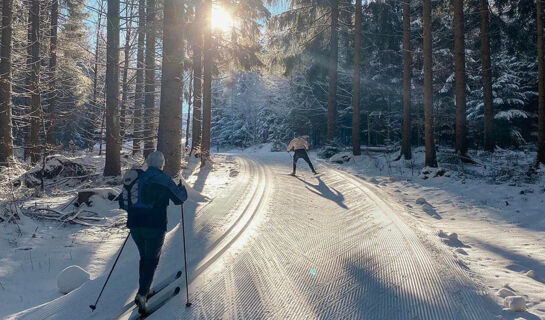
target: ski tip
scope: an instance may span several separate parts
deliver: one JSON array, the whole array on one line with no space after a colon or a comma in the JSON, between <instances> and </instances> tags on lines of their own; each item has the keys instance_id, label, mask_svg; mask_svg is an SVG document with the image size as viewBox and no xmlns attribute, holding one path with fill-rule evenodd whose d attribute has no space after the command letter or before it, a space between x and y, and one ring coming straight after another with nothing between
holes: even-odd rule
<instances>
[{"instance_id":1,"label":"ski tip","mask_svg":"<svg viewBox=\"0 0 545 320\"><path fill-rule=\"evenodd\" d=\"M96 305L89 305L89 306L93 312L96 308Z\"/></svg>"}]
</instances>

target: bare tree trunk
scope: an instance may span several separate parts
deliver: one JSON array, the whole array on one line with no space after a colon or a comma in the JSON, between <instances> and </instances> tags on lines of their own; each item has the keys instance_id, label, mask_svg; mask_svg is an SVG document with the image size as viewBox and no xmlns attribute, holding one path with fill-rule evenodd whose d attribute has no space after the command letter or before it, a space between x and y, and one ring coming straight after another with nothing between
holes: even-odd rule
<instances>
[{"instance_id":1,"label":"bare tree trunk","mask_svg":"<svg viewBox=\"0 0 545 320\"><path fill-rule=\"evenodd\" d=\"M122 96L121 101L120 124L120 134L122 140L125 136L126 130L126 121L127 105L129 84L128 81L128 72L130 57L130 47L132 28L134 0L130 0L130 4L125 4L129 7L125 10L128 17L126 25L125 41L124 48L124 61L122 79Z\"/></svg>"},{"instance_id":2,"label":"bare tree trunk","mask_svg":"<svg viewBox=\"0 0 545 320\"><path fill-rule=\"evenodd\" d=\"M40 0L32 0L29 15L30 23L29 27L31 28L29 43L31 53L30 76L29 88L30 92L31 119L30 134L30 154L32 163L39 161L40 155L40 124L42 116L40 86L39 82L40 72Z\"/></svg>"},{"instance_id":3,"label":"bare tree trunk","mask_svg":"<svg viewBox=\"0 0 545 320\"><path fill-rule=\"evenodd\" d=\"M354 65L353 94L353 99L352 136L352 146L354 155L361 155L360 140L360 61L361 39L361 30L362 8L362 0L356 0L355 23Z\"/></svg>"},{"instance_id":4,"label":"bare tree trunk","mask_svg":"<svg viewBox=\"0 0 545 320\"><path fill-rule=\"evenodd\" d=\"M171 176L175 176L179 173L181 165L181 144L183 120L182 115L183 75L183 61L184 57L183 38L184 20L183 22L184 10L184 0L165 0L164 5L163 49L162 78L160 104L160 114L158 132L158 150L164 154L165 158L165 172Z\"/></svg>"},{"instance_id":5,"label":"bare tree trunk","mask_svg":"<svg viewBox=\"0 0 545 320\"><path fill-rule=\"evenodd\" d=\"M329 66L329 78L328 101L327 133L327 138L328 142L333 142L336 137L336 133L337 103L336 101L337 85L338 50L338 17L339 15L338 0L330 0L331 6L331 32L330 43Z\"/></svg>"},{"instance_id":6,"label":"bare tree trunk","mask_svg":"<svg viewBox=\"0 0 545 320\"><path fill-rule=\"evenodd\" d=\"M190 131L191 115L192 101L192 97L193 93L192 92L193 78L193 74L191 74L190 79L189 87L188 90L189 90L187 98L188 104L187 116L186 123L186 131L185 148L187 149L189 143Z\"/></svg>"},{"instance_id":7,"label":"bare tree trunk","mask_svg":"<svg viewBox=\"0 0 545 320\"><path fill-rule=\"evenodd\" d=\"M412 159L411 142L411 128L412 123L411 114L411 90L412 68L412 54L410 40L411 36L410 23L410 0L404 0L403 3L403 75L403 118L402 141L401 155L407 160Z\"/></svg>"},{"instance_id":8,"label":"bare tree trunk","mask_svg":"<svg viewBox=\"0 0 545 320\"><path fill-rule=\"evenodd\" d=\"M145 95L144 118L144 157L146 157L155 150L154 139L155 141L155 76L155 66L156 22L156 0L148 0L147 3L146 38L146 51L145 64L146 68L145 75Z\"/></svg>"},{"instance_id":9,"label":"bare tree trunk","mask_svg":"<svg viewBox=\"0 0 545 320\"><path fill-rule=\"evenodd\" d=\"M58 0L52 0L51 7L51 21L50 50L49 72L50 74L50 90L48 99L49 101L48 110L48 114L47 139L47 144L52 147L56 145L55 119L56 99L57 90L56 86L57 70L57 47L58 15Z\"/></svg>"},{"instance_id":10,"label":"bare tree trunk","mask_svg":"<svg viewBox=\"0 0 545 320\"><path fill-rule=\"evenodd\" d=\"M121 148L119 120L119 56L120 34L120 0L108 0L107 23L107 54L106 77L106 156L104 172L104 176L115 176L120 175L120 154Z\"/></svg>"},{"instance_id":11,"label":"bare tree trunk","mask_svg":"<svg viewBox=\"0 0 545 320\"><path fill-rule=\"evenodd\" d=\"M202 135L201 158L201 166L204 166L205 164L210 158L211 136L210 138L211 120L211 80L212 67L211 36L211 19L212 5L211 0L205 0L204 36L204 57L203 61L204 65L203 86L203 114Z\"/></svg>"},{"instance_id":12,"label":"bare tree trunk","mask_svg":"<svg viewBox=\"0 0 545 320\"><path fill-rule=\"evenodd\" d=\"M538 108L538 142L537 163L545 164L545 90L545 82L544 65L543 28L542 5L541 0L536 0L537 16L537 29L538 65L538 89L539 93Z\"/></svg>"},{"instance_id":13,"label":"bare tree trunk","mask_svg":"<svg viewBox=\"0 0 545 320\"><path fill-rule=\"evenodd\" d=\"M98 14L96 32L95 54L94 61L94 69L93 90L92 107L94 111L92 111L89 118L90 124L89 128L90 132L89 133L90 139L89 146L89 150L92 151L94 147L94 143L97 137L95 135L96 123L101 113L99 109L98 102L98 74L100 42L100 36L101 24L103 12L103 1L101 0ZM102 131L99 138L102 140ZM102 119L102 117L99 118ZM98 153L101 154L101 152Z\"/></svg>"},{"instance_id":14,"label":"bare tree trunk","mask_svg":"<svg viewBox=\"0 0 545 320\"><path fill-rule=\"evenodd\" d=\"M464 32L464 23L463 0L454 0L454 20L453 18L454 40L455 80L456 102L456 138L455 149L460 155L465 156L467 152L466 125L466 102L465 91L466 87L465 80L465 55Z\"/></svg>"},{"instance_id":15,"label":"bare tree trunk","mask_svg":"<svg viewBox=\"0 0 545 320\"><path fill-rule=\"evenodd\" d=\"M490 51L489 32L489 15L488 0L480 0L481 26L480 32L481 48L482 81L483 85L484 118L484 149L489 152L493 152L495 147L495 140L493 130L493 107L492 88L491 65Z\"/></svg>"},{"instance_id":16,"label":"bare tree trunk","mask_svg":"<svg viewBox=\"0 0 545 320\"><path fill-rule=\"evenodd\" d=\"M11 88L12 75L11 71L12 55L12 38L13 28L12 24L13 10L13 0L2 0L2 31L0 57L0 167L4 166L8 167L13 160L13 142L12 127Z\"/></svg>"},{"instance_id":17,"label":"bare tree trunk","mask_svg":"<svg viewBox=\"0 0 545 320\"><path fill-rule=\"evenodd\" d=\"M196 150L200 150L201 138L202 112L201 108L202 98L202 60L203 38L201 21L203 20L203 13L202 15L203 7L202 0L197 0L195 11L195 19L193 25L193 33L194 35L192 43L193 51L193 110L192 138L191 153L195 152Z\"/></svg>"},{"instance_id":18,"label":"bare tree trunk","mask_svg":"<svg viewBox=\"0 0 545 320\"><path fill-rule=\"evenodd\" d=\"M144 96L144 57L146 17L145 9L146 5L146 0L139 0L139 8L138 15L139 19L138 26L137 60L136 82L135 89L134 114L133 143L133 154L139 153L141 148L142 130L142 111Z\"/></svg>"},{"instance_id":19,"label":"bare tree trunk","mask_svg":"<svg viewBox=\"0 0 545 320\"><path fill-rule=\"evenodd\" d=\"M432 50L431 10L431 0L423 0L423 46L424 68L424 98L425 120L425 141L426 147L425 166L437 167L437 163L434 138L434 121L433 98L433 71L432 67L433 63Z\"/></svg>"}]
</instances>

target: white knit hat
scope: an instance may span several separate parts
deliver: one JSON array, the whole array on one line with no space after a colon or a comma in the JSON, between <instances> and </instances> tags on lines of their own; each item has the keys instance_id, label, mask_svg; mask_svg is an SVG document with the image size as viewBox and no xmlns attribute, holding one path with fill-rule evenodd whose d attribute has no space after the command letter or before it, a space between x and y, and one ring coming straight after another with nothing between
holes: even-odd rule
<instances>
[{"instance_id":1,"label":"white knit hat","mask_svg":"<svg viewBox=\"0 0 545 320\"><path fill-rule=\"evenodd\" d=\"M163 169L165 163L165 159L163 154L159 151L155 151L148 156L146 162L148 166L149 167L153 167L157 168L161 170Z\"/></svg>"}]
</instances>

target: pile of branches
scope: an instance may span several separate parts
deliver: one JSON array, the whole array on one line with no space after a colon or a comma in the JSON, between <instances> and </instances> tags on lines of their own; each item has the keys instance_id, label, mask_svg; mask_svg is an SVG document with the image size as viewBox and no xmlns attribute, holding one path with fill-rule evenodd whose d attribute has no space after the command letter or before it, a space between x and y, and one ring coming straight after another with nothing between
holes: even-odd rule
<instances>
[{"instance_id":1,"label":"pile of branches","mask_svg":"<svg viewBox=\"0 0 545 320\"><path fill-rule=\"evenodd\" d=\"M66 223L77 224L88 227L93 226L102 226L98 222L104 221L105 218L98 217L98 213L88 210L84 206L80 207L76 210L72 210L71 212L64 212L61 210L57 210L46 207L38 207L36 203L34 206L23 208L21 210L23 214L32 218L39 219L57 221L62 224Z\"/></svg>"}]
</instances>

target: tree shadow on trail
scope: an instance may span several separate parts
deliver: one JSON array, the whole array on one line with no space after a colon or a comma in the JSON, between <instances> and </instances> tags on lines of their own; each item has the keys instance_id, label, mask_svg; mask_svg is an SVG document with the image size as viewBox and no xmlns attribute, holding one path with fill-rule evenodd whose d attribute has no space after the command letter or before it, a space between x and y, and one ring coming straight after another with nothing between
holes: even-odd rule
<instances>
[{"instance_id":1,"label":"tree shadow on trail","mask_svg":"<svg viewBox=\"0 0 545 320\"><path fill-rule=\"evenodd\" d=\"M328 187L326 183L320 178L322 177L317 177L318 183L317 185L310 183L304 180L299 177L296 178L304 183L309 191L319 196L323 197L336 203L343 209L349 209L344 203L345 198L340 192L333 188Z\"/></svg>"}]
</instances>

